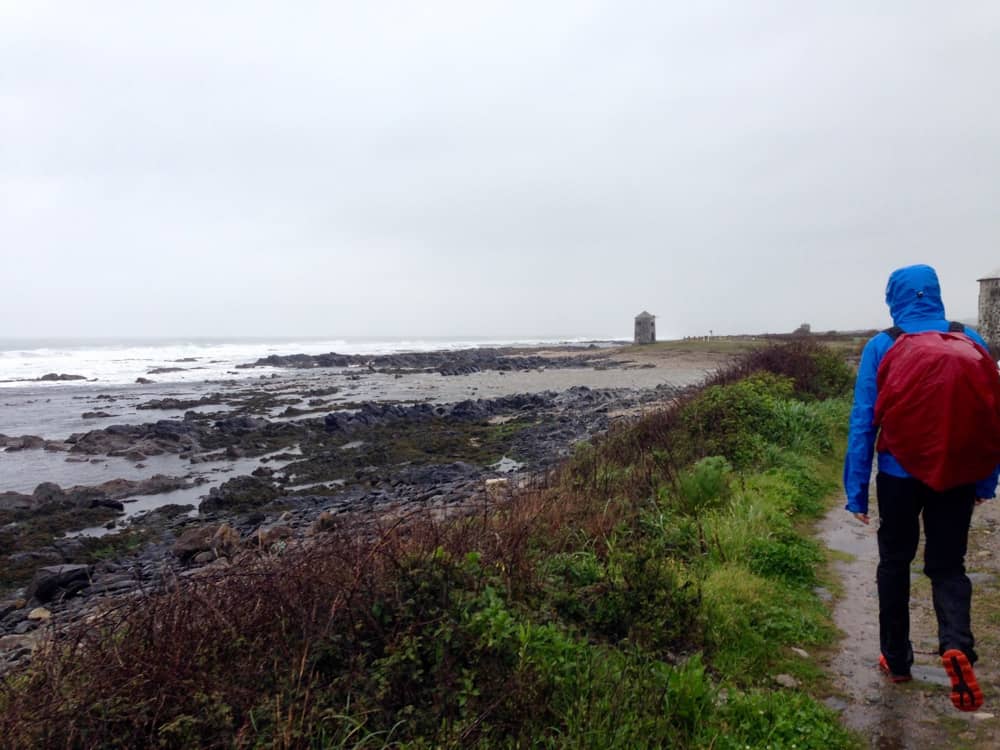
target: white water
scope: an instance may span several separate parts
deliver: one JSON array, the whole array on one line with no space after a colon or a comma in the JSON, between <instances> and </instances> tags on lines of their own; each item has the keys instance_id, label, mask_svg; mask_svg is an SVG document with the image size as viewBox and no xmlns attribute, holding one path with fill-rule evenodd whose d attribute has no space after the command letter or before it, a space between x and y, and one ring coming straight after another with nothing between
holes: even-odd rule
<instances>
[{"instance_id":1,"label":"white water","mask_svg":"<svg viewBox=\"0 0 1000 750\"><path fill-rule=\"evenodd\" d=\"M139 376L159 382L192 382L254 375L254 371L236 371L235 367L271 355L338 353L368 355L464 349L479 347L538 346L557 344L581 344L594 339L459 339L427 338L423 339L277 339L102 341L98 340L84 341L0 340L0 388L23 386L49 373L85 376L86 380L34 384L46 386L83 384L88 381L108 385L133 384ZM157 368L182 368L175 373L150 373Z\"/></svg>"}]
</instances>

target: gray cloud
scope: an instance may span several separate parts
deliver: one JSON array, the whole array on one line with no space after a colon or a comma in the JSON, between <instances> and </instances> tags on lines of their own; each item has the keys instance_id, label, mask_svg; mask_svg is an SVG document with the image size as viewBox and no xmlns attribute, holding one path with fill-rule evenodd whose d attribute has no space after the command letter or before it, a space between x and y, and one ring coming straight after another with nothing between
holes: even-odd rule
<instances>
[{"instance_id":1,"label":"gray cloud","mask_svg":"<svg viewBox=\"0 0 1000 750\"><path fill-rule=\"evenodd\" d=\"M986 0L949 8L923 1L815 3L468 2L262 3L18 3L0 2L0 335L629 335L631 316L644 307L659 315L660 331L673 335L789 329L806 320L818 329L883 325L888 319L881 297L889 270L924 261L938 266L951 316L975 316L976 277L1000 263L997 179L1000 174L1000 110L994 78L1000 66L1000 7Z\"/></svg>"}]
</instances>

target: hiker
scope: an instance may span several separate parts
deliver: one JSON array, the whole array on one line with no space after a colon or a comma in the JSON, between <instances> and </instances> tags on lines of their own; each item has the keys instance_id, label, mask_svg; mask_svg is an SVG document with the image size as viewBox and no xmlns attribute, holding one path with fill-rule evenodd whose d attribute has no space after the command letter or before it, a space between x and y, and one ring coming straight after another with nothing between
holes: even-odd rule
<instances>
[{"instance_id":1,"label":"hiker","mask_svg":"<svg viewBox=\"0 0 1000 750\"><path fill-rule=\"evenodd\" d=\"M931 580L942 661L952 681L951 701L960 711L978 710L983 699L972 668L977 658L970 621L971 585L963 567L973 506L995 496L1000 462L1000 376L982 338L972 329L946 320L936 270L924 264L896 269L889 278L885 296L895 326L872 337L863 349L856 382L844 474L847 508L863 524L869 524L869 486L873 456L878 436L878 471L876 482L879 522L877 583L879 603L880 669L894 682L910 681L913 653L909 635L910 566L919 542L919 516L923 515L925 538L924 572ZM948 376L960 371L962 383L950 382ZM969 379L965 367L974 368Z\"/></svg>"}]
</instances>

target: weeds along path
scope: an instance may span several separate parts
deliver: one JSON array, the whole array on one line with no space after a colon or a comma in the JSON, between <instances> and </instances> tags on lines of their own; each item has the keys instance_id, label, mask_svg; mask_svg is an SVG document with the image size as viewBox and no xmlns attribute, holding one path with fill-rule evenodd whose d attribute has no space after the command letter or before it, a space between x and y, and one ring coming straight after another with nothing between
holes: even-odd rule
<instances>
[{"instance_id":1,"label":"weeds along path","mask_svg":"<svg viewBox=\"0 0 1000 750\"><path fill-rule=\"evenodd\" d=\"M978 508L973 519L967 565L973 584L973 625L980 657L975 669L986 700L979 714L956 712L949 699L950 683L937 655L937 629L928 581L922 572L923 548L919 549L912 568L911 613L911 638L915 651L914 682L893 686L875 667L879 656L878 611L875 574L878 557L876 535L878 521L873 492L872 524L866 528L839 504L828 512L818 528L821 539L834 554L833 568L843 588L832 615L843 637L826 665L837 690L843 700L842 718L848 727L859 732L873 749L885 750L970 749L1000 748L1000 695L1000 505L995 500Z\"/></svg>"}]
</instances>

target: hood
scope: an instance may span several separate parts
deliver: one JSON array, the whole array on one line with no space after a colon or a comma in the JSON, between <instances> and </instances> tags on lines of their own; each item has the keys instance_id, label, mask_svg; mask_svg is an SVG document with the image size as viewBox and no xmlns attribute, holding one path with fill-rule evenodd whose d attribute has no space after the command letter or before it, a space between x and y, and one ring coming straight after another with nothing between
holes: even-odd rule
<instances>
[{"instance_id":1,"label":"hood","mask_svg":"<svg viewBox=\"0 0 1000 750\"><path fill-rule=\"evenodd\" d=\"M922 319L944 319L945 315L938 278L935 269L926 265L914 265L895 270L890 276L886 290L886 302L889 307L894 324L898 325L905 322Z\"/></svg>"}]
</instances>

